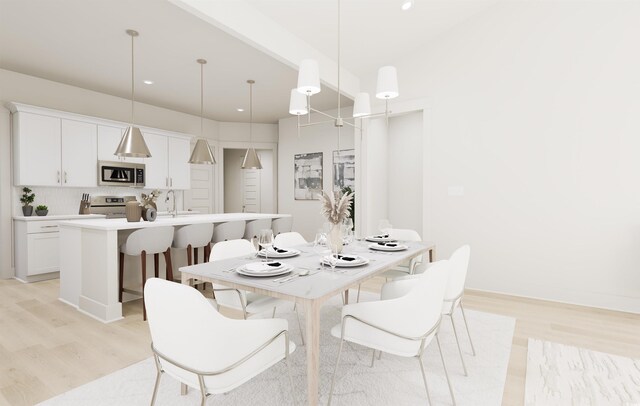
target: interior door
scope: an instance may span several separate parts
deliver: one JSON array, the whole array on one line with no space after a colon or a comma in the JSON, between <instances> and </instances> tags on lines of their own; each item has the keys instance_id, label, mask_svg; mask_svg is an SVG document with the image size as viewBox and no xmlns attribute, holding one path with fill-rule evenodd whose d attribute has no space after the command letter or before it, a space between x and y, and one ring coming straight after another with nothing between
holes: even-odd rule
<instances>
[{"instance_id":1,"label":"interior door","mask_svg":"<svg viewBox=\"0 0 640 406\"><path fill-rule=\"evenodd\" d=\"M214 213L213 190L213 181L214 165L191 165L191 188L185 191L185 207L203 214Z\"/></svg>"},{"instance_id":2,"label":"interior door","mask_svg":"<svg viewBox=\"0 0 640 406\"><path fill-rule=\"evenodd\" d=\"M261 208L260 205L261 195L260 197L261 170L253 169L244 169L242 172L242 180L243 212L252 213L260 213Z\"/></svg>"}]
</instances>

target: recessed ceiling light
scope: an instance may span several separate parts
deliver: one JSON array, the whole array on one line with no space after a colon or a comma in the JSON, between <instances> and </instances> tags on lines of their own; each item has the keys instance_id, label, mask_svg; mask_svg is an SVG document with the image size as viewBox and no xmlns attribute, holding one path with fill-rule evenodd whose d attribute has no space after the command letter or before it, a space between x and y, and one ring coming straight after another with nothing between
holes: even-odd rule
<instances>
[{"instance_id":1,"label":"recessed ceiling light","mask_svg":"<svg viewBox=\"0 0 640 406\"><path fill-rule=\"evenodd\" d=\"M149 85L155 84L154 83L154 81L150 80L144 80L143 83Z\"/></svg>"},{"instance_id":2,"label":"recessed ceiling light","mask_svg":"<svg viewBox=\"0 0 640 406\"><path fill-rule=\"evenodd\" d=\"M411 9L414 4L414 0L403 0L402 2L401 9L404 11Z\"/></svg>"},{"instance_id":3,"label":"recessed ceiling light","mask_svg":"<svg viewBox=\"0 0 640 406\"><path fill-rule=\"evenodd\" d=\"M238 113L239 112L243 112L245 110L242 108L237 108Z\"/></svg>"}]
</instances>

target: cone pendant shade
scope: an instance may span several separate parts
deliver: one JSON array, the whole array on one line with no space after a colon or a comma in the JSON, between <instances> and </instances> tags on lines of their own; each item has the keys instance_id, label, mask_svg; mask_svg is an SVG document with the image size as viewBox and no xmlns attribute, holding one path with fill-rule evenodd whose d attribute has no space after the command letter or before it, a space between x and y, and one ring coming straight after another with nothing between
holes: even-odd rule
<instances>
[{"instance_id":1,"label":"cone pendant shade","mask_svg":"<svg viewBox=\"0 0 640 406\"><path fill-rule=\"evenodd\" d=\"M262 166L258 156L254 148L251 147L247 149L242 165L242 169L262 169Z\"/></svg>"},{"instance_id":2,"label":"cone pendant shade","mask_svg":"<svg viewBox=\"0 0 640 406\"><path fill-rule=\"evenodd\" d=\"M214 157L211 149L208 143L205 139L198 139L190 158L188 162L192 164L216 164L216 161Z\"/></svg>"},{"instance_id":3,"label":"cone pendant shade","mask_svg":"<svg viewBox=\"0 0 640 406\"><path fill-rule=\"evenodd\" d=\"M138 127L129 126L125 132L116 150L115 155L121 157L143 157L141 158L151 157L151 154Z\"/></svg>"}]
</instances>

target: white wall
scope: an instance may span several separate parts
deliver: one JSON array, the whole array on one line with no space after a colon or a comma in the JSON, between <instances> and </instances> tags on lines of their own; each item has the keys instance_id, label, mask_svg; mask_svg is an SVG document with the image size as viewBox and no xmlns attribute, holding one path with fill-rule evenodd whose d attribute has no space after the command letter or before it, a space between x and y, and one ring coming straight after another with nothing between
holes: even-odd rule
<instances>
[{"instance_id":1,"label":"white wall","mask_svg":"<svg viewBox=\"0 0 640 406\"><path fill-rule=\"evenodd\" d=\"M13 188L11 182L10 111L5 107L6 103L12 101L91 116L126 122L130 119L130 100L88 90L14 72L0 69L0 278L8 278L13 276L11 259L13 250L12 245L5 242L12 242L12 216L20 214L17 193L18 188ZM136 103L136 124L188 134L200 134L200 117L142 103ZM83 190L68 188L34 188L39 197L53 209L52 213L65 214L78 212L78 198L83 191L104 194L112 192L114 188L98 188L94 190ZM249 139L248 126L244 123L225 123L204 119L204 136L209 139L214 147L218 142L246 144ZM274 145L278 138L277 124L254 124L254 141ZM117 194L129 194L127 189ZM217 189L215 196L222 196Z\"/></svg>"},{"instance_id":2,"label":"white wall","mask_svg":"<svg viewBox=\"0 0 640 406\"><path fill-rule=\"evenodd\" d=\"M423 141L428 144L425 169L427 237L437 243L439 258L447 257L459 244L470 243L473 251L467 287L635 312L640 312L640 103L639 2L506 2L502 2L397 62L402 100L427 96L430 107L430 130ZM464 196L448 196L449 186L463 186ZM366 87L374 87L373 74Z\"/></svg>"},{"instance_id":3,"label":"white wall","mask_svg":"<svg viewBox=\"0 0 640 406\"><path fill-rule=\"evenodd\" d=\"M294 116L279 120L278 167L278 213L293 214L293 230L299 232L308 240L313 240L316 232L325 221L320 212L320 200L294 200L294 155L304 153L323 152L323 187L326 192L332 192L332 157L333 151L338 149L337 129L330 123L302 128L299 138L296 125L297 120ZM341 131L340 149L354 149L354 130L349 126L344 126ZM311 115L313 121L326 120L321 116ZM343 109L342 116L350 117L350 109Z\"/></svg>"},{"instance_id":4,"label":"white wall","mask_svg":"<svg viewBox=\"0 0 640 406\"><path fill-rule=\"evenodd\" d=\"M388 219L389 215L388 204L389 183L388 178L389 140L385 118L369 119L366 125L366 133L361 142L362 163L363 167L362 172L366 174L363 180L363 199L358 200L363 206L361 225L365 228L357 233L362 236L378 233L378 224L381 219Z\"/></svg>"},{"instance_id":5,"label":"white wall","mask_svg":"<svg viewBox=\"0 0 640 406\"><path fill-rule=\"evenodd\" d=\"M418 111L391 117L389 118L388 141L388 219L394 228L406 228L415 230L422 234L423 214L423 169L422 160L423 116L422 111Z\"/></svg>"}]
</instances>

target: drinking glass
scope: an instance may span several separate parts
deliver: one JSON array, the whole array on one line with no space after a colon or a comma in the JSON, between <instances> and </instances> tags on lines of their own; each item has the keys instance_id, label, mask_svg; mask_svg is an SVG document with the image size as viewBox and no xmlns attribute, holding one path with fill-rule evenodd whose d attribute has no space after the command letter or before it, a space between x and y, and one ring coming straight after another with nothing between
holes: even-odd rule
<instances>
[{"instance_id":1,"label":"drinking glass","mask_svg":"<svg viewBox=\"0 0 640 406\"><path fill-rule=\"evenodd\" d=\"M251 243L254 248L255 251L252 257L254 259L258 257L260 249L259 238L256 236L255 236L251 238Z\"/></svg>"},{"instance_id":2,"label":"drinking glass","mask_svg":"<svg viewBox=\"0 0 640 406\"><path fill-rule=\"evenodd\" d=\"M265 229L260 231L259 240L259 244L264 248L265 252L265 259L268 263L268 252L269 248L271 248L273 244L273 233L271 229Z\"/></svg>"},{"instance_id":3,"label":"drinking glass","mask_svg":"<svg viewBox=\"0 0 640 406\"><path fill-rule=\"evenodd\" d=\"M323 257L331 252L327 244L327 237L325 233L321 231L318 231L315 236L313 248L314 252L320 256L321 267L325 265L324 264Z\"/></svg>"}]
</instances>

